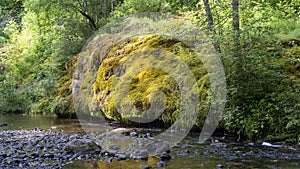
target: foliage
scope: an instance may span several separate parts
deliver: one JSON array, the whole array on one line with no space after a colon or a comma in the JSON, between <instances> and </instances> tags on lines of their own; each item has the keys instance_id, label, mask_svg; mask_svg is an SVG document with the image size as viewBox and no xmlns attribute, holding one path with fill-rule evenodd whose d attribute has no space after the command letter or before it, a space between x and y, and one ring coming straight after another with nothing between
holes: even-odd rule
<instances>
[{"instance_id":1,"label":"foliage","mask_svg":"<svg viewBox=\"0 0 300 169\"><path fill-rule=\"evenodd\" d=\"M2 73L3 81L1 88L1 95L4 99L1 99L1 111L8 112L18 110L21 112L42 113L52 113L58 109L54 108L59 105L56 97L60 97L57 90L64 84L59 81L67 72L65 63L80 51L85 42L94 31L86 28L89 24L82 15L72 8L66 9L61 5L59 1L43 1L45 0L35 1L27 0L23 2L24 12L19 14L22 18L22 27L12 20L7 25L4 29L4 33L7 35L8 43L1 48L6 52L0 57L5 71ZM20 105L19 102L24 103L25 107Z\"/></svg>"}]
</instances>

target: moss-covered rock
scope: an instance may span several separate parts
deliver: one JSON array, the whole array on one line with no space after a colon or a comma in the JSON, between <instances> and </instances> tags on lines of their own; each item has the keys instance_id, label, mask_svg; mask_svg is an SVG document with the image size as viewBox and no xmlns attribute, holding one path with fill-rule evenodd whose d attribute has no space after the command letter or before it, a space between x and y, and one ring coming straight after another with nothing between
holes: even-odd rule
<instances>
[{"instance_id":1,"label":"moss-covered rock","mask_svg":"<svg viewBox=\"0 0 300 169\"><path fill-rule=\"evenodd\" d=\"M213 100L215 106L221 105L224 101L223 94L217 94L217 90L220 89L218 93L225 93L223 88L225 79L224 72L219 70L223 68L216 55L208 37L196 27L191 26L192 24L181 18L148 18L144 16L140 17L124 19L119 22L111 23L104 27L94 36L90 40L78 56L76 68L73 74L72 89L76 114L86 114L96 117L103 117L107 119L123 122L127 124L133 122L141 123L162 122L170 124L176 121L177 127L186 126L190 129L194 123L199 126L203 125L205 119L208 123L220 120L220 114L210 118L210 121L206 120L210 104ZM211 91L211 81L217 85L212 85L213 91Z\"/></svg>"},{"instance_id":2,"label":"moss-covered rock","mask_svg":"<svg viewBox=\"0 0 300 169\"><path fill-rule=\"evenodd\" d=\"M74 76L76 80L81 82L77 85L73 85L73 91L75 95L77 90L81 92L76 103L81 110L88 110L86 112L93 116L98 116L103 115L109 119L126 122L128 117L138 117L143 116L139 112L148 110L151 106L150 102L153 96L153 92L162 91L166 98L166 105L164 110L159 119L165 122L174 122L180 113L181 93L182 84L178 83L169 72L157 69L144 69L131 76L128 95L129 97L125 98L120 94L117 93L115 97L122 97L121 101L125 101L133 105L133 111L128 111L126 115L120 114L117 110L115 100L112 96L114 88L113 79L131 71L130 69L137 59L141 69L149 64L156 64L155 59L160 59L158 67L163 66L163 64L167 64L171 65L179 60L184 62L188 67L198 82L198 86L194 92L198 93L201 98L201 105L197 124L202 125L208 109L208 101L207 97L209 89L209 79L207 75L206 68L199 57L186 45L176 39L168 38L154 34L141 35L123 39L116 42L110 42L116 38L111 35L102 34L94 37L90 43L86 47L79 57L78 69ZM175 71L181 65L174 65ZM90 55L89 60L82 56ZM156 58L151 59L154 54ZM121 85L116 87L122 88ZM89 103L86 107L85 103Z\"/></svg>"},{"instance_id":3,"label":"moss-covered rock","mask_svg":"<svg viewBox=\"0 0 300 169\"><path fill-rule=\"evenodd\" d=\"M67 73L65 76L61 77L59 81L60 87L58 90L58 95L55 99L54 103L53 112L54 113L59 117L64 118L76 118L76 114L72 97L71 85L73 80L72 78L72 74L74 70L75 64L76 66L77 57L73 57L73 58L66 62L65 66L67 71Z\"/></svg>"},{"instance_id":4,"label":"moss-covered rock","mask_svg":"<svg viewBox=\"0 0 300 169\"><path fill-rule=\"evenodd\" d=\"M147 35L143 36L140 36L124 40L113 46L106 57L101 64L97 72L97 76L93 88L95 94L97 98L96 99L106 117L110 119L122 121L126 119L118 113L116 106L112 97L112 82L114 77L125 72L125 70L120 70L119 64L128 68L137 58L135 57L143 57L134 54L138 52L144 52L148 49L154 48L158 48L177 54L177 57L186 62L191 69L191 70L199 81L199 94L202 93L202 99L205 100L206 92L208 85L208 81L199 80L203 77L205 77L206 71L200 59L188 48L177 40L169 39L155 35ZM162 120L166 122L171 122L175 121L179 114L180 92L179 86L169 73L154 69L142 70L142 71L131 79L128 102L134 105L134 109L138 111L146 111L150 106L149 98L151 97L151 93L156 90L162 90L167 96L166 107L161 117ZM165 56L163 52L160 57L167 61L174 59L175 55ZM141 59L139 64L144 65L149 64L146 62L150 62L153 60L145 59L145 64ZM139 117L139 114L134 112L129 112L131 117ZM201 116L206 116L202 108Z\"/></svg>"}]
</instances>

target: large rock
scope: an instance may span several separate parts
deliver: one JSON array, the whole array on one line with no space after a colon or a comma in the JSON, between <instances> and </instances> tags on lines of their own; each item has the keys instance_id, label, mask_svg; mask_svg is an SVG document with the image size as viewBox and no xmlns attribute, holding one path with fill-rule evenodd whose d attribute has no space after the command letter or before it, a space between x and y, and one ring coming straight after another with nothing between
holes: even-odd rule
<instances>
[{"instance_id":1,"label":"large rock","mask_svg":"<svg viewBox=\"0 0 300 169\"><path fill-rule=\"evenodd\" d=\"M101 147L96 144L96 143L89 139L75 139L71 141L66 144L64 148L64 151L74 152L83 151L92 151L101 150Z\"/></svg>"},{"instance_id":2,"label":"large rock","mask_svg":"<svg viewBox=\"0 0 300 169\"><path fill-rule=\"evenodd\" d=\"M141 122L149 123L156 119L166 122L174 122L178 117L180 113L181 100L181 90L188 86L183 80L175 80L178 79L184 79L189 80L194 77L198 82L199 89L196 87L185 93L188 98L194 98L197 100L196 96L198 92L202 103L207 103L207 95L209 88L209 81L206 68L199 57L188 46L177 39L167 38L156 33L124 38L122 31L129 31L128 34L134 33L135 29L127 30L127 28L139 27L148 28L151 24L143 20L139 21L135 21L126 26L126 30L120 29L120 33L111 34L102 32L94 36L84 49L78 56L77 65L73 74L72 91L74 100L75 110L83 114L88 114L92 116L128 123L135 122ZM201 104L199 111L199 118L196 124L200 126L205 118L205 113L210 106L207 104ZM189 68L187 72L181 69L186 69L182 67L183 63ZM123 108L123 113L116 108ZM174 24L180 22L175 19ZM125 84L129 85L128 91ZM191 123L186 122L184 126ZM193 42L188 38L188 42ZM190 74L194 76L187 76Z\"/></svg>"}]
</instances>

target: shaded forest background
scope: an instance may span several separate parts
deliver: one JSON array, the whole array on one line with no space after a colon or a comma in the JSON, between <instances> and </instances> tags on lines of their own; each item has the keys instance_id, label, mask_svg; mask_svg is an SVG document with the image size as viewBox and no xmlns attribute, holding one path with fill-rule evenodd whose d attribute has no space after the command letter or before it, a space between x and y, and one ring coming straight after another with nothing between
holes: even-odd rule
<instances>
[{"instance_id":1,"label":"shaded forest background","mask_svg":"<svg viewBox=\"0 0 300 169\"><path fill-rule=\"evenodd\" d=\"M106 24L118 18L131 14L145 12L155 12L170 13L190 19L201 30L212 36L212 42L219 53L225 68L228 87L228 95L226 109L220 127L236 134L242 138L254 139L279 140L300 144L300 16L300 5L299 0L238 0L229 1L211 0L191 0L187 1L181 0L50 0L0 0L0 113L29 113L56 114L61 117L75 117L71 94L70 85L72 81L72 72L76 63L76 57L87 41L95 32Z\"/></svg>"}]
</instances>

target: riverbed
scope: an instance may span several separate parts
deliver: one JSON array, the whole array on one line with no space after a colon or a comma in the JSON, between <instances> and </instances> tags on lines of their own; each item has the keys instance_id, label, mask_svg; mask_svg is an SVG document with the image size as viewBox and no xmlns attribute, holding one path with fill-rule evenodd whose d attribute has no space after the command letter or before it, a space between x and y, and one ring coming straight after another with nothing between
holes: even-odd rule
<instances>
[{"instance_id":1,"label":"riverbed","mask_svg":"<svg viewBox=\"0 0 300 169\"><path fill-rule=\"evenodd\" d=\"M165 168L175 169L180 168L241 168L248 169L253 168L262 169L266 168L275 169L298 169L300 165L300 152L298 148L287 146L272 147L267 144L247 142L239 142L231 138L227 139L229 136L217 135L213 136L214 142L208 141L203 144L198 144L198 138L199 134L195 133L191 133L177 145L171 149L170 154L171 159L167 160ZM20 135L25 136L25 133L34 133L38 134L34 138L38 137L42 140L59 140L60 137L62 140L57 142L62 145L66 144L63 140L71 140L75 138L88 138L78 121L73 119L59 119L54 116L30 115L0 115L0 124L8 124L0 129L0 133L13 133L23 131ZM158 164L161 160L159 156L155 157L150 157L146 160L132 159L128 158L120 160L113 155L105 154L100 155L98 151L76 156L67 154L58 148L55 151L59 152L60 157L64 155L69 158L62 160L48 157L54 151L49 144L49 147L40 158L50 158L49 164L45 164L44 168L63 168L69 169L82 168L106 168L113 169L126 168L133 169L147 167L157 168ZM21 147L28 145L27 143L23 145L21 141L17 144L6 137L0 137L0 142L3 149L9 145L17 146L24 151L25 156L23 158L11 154L11 160L14 161L16 159L23 161L27 154L26 149ZM158 130L150 129L138 129L138 131L150 132L154 133ZM38 169L44 166L37 166ZM36 149L36 146L30 149ZM29 156L29 159L35 160ZM43 138L45 137L53 137L51 138ZM44 159L39 160L46 161ZM57 164L53 165L56 162Z\"/></svg>"}]
</instances>

